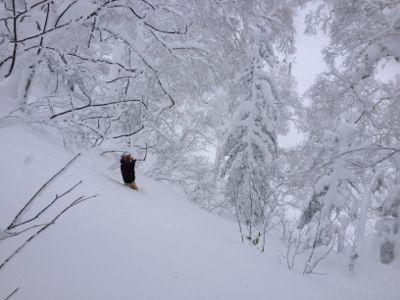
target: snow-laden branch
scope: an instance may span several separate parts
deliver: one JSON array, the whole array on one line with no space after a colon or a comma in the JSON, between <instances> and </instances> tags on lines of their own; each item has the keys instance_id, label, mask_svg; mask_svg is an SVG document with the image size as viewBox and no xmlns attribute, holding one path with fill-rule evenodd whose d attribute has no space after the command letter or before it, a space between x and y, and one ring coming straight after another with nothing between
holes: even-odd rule
<instances>
[{"instance_id":1,"label":"snow-laden branch","mask_svg":"<svg viewBox=\"0 0 400 300\"><path fill-rule=\"evenodd\" d=\"M140 99L129 99L117 101L114 101L106 103L101 103L93 104L91 98L84 92L85 94L89 99L89 103L80 107L74 108L55 114L50 117L50 119L53 119L66 114L82 110L89 108L103 107L111 105L119 104L124 103L138 102L142 103L142 100ZM81 88L82 91L85 91L82 88Z\"/></svg>"},{"instance_id":2,"label":"snow-laden branch","mask_svg":"<svg viewBox=\"0 0 400 300\"><path fill-rule=\"evenodd\" d=\"M79 1L73 2L65 8L58 18L54 26L40 33L29 36L19 39L15 38L13 42L16 43L24 43L30 40L47 35L50 33L54 32L73 24L78 24L83 23L99 15L99 14L102 10L106 8L112 3L117 1L119 0L108 0L103 4L98 7L88 14L71 19L68 21L64 23L59 25L58 23L65 14L71 7L73 5Z\"/></svg>"},{"instance_id":3,"label":"snow-laden branch","mask_svg":"<svg viewBox=\"0 0 400 300\"><path fill-rule=\"evenodd\" d=\"M174 106L176 102L172 96L165 87L159 76L159 73L157 69L151 64L149 59L148 59L144 53L143 53L129 41L125 38L115 33L111 30L106 28L98 28L99 31L103 31L109 33L113 38L121 41L131 49L140 59L143 63L152 73L158 84L158 85L165 96L169 99L170 103L171 104L163 108L159 114L159 115L166 110L170 109Z\"/></svg>"}]
</instances>

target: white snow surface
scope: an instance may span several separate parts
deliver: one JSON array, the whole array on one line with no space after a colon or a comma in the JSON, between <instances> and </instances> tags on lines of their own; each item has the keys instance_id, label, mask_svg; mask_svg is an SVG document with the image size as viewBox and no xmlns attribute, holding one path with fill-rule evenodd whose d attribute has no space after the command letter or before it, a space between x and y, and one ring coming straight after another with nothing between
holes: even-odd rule
<instances>
[{"instance_id":1,"label":"white snow surface","mask_svg":"<svg viewBox=\"0 0 400 300\"><path fill-rule=\"evenodd\" d=\"M342 257L333 255L321 267L321 271L329 271L328 275L301 276L299 271L288 271L281 255L284 251L278 237L272 234L267 241L267 251L263 253L241 243L237 227L233 221L208 213L187 200L182 194L172 187L152 180L139 173L137 181L140 191L135 192L122 185L118 168L112 171L108 168L113 162L111 158L101 158L90 152L84 154L46 189L41 193L24 218L31 216L47 203L79 181L84 181L72 194L60 199L60 203L36 223L42 224L66 205L81 195L100 195L71 209L45 231L32 241L0 271L0 299L5 299L16 287L21 288L11 299L71 300L81 299L283 299L400 299L400 274L398 266L387 266L371 261L360 265L354 275L347 272ZM5 123L0 128L0 228L5 229L17 212L42 184L70 160L74 155L65 151L51 135L38 132L19 124ZM0 263L30 235L26 234L0 241Z\"/></svg>"}]
</instances>

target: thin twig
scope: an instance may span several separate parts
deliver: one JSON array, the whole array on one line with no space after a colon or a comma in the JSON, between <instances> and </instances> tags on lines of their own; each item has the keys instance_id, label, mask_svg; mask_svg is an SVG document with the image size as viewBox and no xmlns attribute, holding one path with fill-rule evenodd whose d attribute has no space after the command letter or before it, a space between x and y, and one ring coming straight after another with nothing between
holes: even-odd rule
<instances>
[{"instance_id":1,"label":"thin twig","mask_svg":"<svg viewBox=\"0 0 400 300\"><path fill-rule=\"evenodd\" d=\"M40 211L33 217L22 222L14 226L13 228L15 228L19 226L24 225L36 219L52 206L55 202L73 190L84 181L81 180L69 189L62 194L60 195L56 195L54 200L51 202L45 207Z\"/></svg>"},{"instance_id":2,"label":"thin twig","mask_svg":"<svg viewBox=\"0 0 400 300\"><path fill-rule=\"evenodd\" d=\"M115 139L117 139L123 137L128 137L136 134L142 130L144 129L144 125L143 124L140 128L131 133L119 135L117 136L112 137Z\"/></svg>"},{"instance_id":3,"label":"thin twig","mask_svg":"<svg viewBox=\"0 0 400 300\"><path fill-rule=\"evenodd\" d=\"M58 24L61 19L65 14L77 1L78 0L74 0L76 1L71 2L58 17L55 23L55 27L57 27Z\"/></svg>"},{"instance_id":4,"label":"thin twig","mask_svg":"<svg viewBox=\"0 0 400 300\"><path fill-rule=\"evenodd\" d=\"M49 33L53 32L68 26L72 24L73 23L77 23L81 21L84 22L91 19L92 18L96 17L100 12L103 9L111 3L118 1L116 0L107 0L106 2L99 7L92 11L90 14L78 17L65 23L60 25L56 25L53 27L49 29L38 34L32 35L25 38L19 40L15 39L14 43L23 43L29 40L44 36L45 35Z\"/></svg>"},{"instance_id":5,"label":"thin twig","mask_svg":"<svg viewBox=\"0 0 400 300\"><path fill-rule=\"evenodd\" d=\"M50 117L50 119L53 119L62 115L67 114L72 112L82 110L91 107L99 107L117 104L131 102L140 102L143 100L137 99L127 99L129 100L115 101L106 103L98 104L92 104L90 103L80 107L67 110L60 113L55 114Z\"/></svg>"},{"instance_id":6,"label":"thin twig","mask_svg":"<svg viewBox=\"0 0 400 300\"><path fill-rule=\"evenodd\" d=\"M7 296L4 300L9 300L12 296L16 294L20 288L21 287L19 287L15 289L12 293Z\"/></svg>"},{"instance_id":7,"label":"thin twig","mask_svg":"<svg viewBox=\"0 0 400 300\"><path fill-rule=\"evenodd\" d=\"M16 232L9 232L5 231L8 235L5 236L0 238L0 241L9 238L14 237L31 230L35 228L42 227L46 225L47 224L37 224L32 226L31 226L20 231Z\"/></svg>"},{"instance_id":8,"label":"thin twig","mask_svg":"<svg viewBox=\"0 0 400 300\"><path fill-rule=\"evenodd\" d=\"M66 207L58 214L48 223L38 231L32 235L21 245L12 253L4 260L0 266L0 270L6 266L11 259L16 255L30 242L44 231L50 226L54 224L55 224L56 220L61 217L64 213L74 206L83 202L83 201L99 196L97 195L99 194L88 197L80 196L80 197L76 199Z\"/></svg>"},{"instance_id":9,"label":"thin twig","mask_svg":"<svg viewBox=\"0 0 400 300\"><path fill-rule=\"evenodd\" d=\"M382 162L388 159L397 153L400 152L400 149L395 149L397 150L392 150L394 151L384 157L380 159L373 164L371 165L374 167L381 163Z\"/></svg>"},{"instance_id":10,"label":"thin twig","mask_svg":"<svg viewBox=\"0 0 400 300\"><path fill-rule=\"evenodd\" d=\"M13 21L13 34L14 44L12 56L12 59L9 71L8 72L5 76L5 78L9 77L11 74L14 68L16 60L17 52L17 46L18 46L16 42L17 40L17 26L16 9L15 0L12 0L12 4L13 16L14 16Z\"/></svg>"},{"instance_id":11,"label":"thin twig","mask_svg":"<svg viewBox=\"0 0 400 300\"><path fill-rule=\"evenodd\" d=\"M172 96L165 87L159 76L158 71L156 68L151 65L143 54L128 41L125 39L117 35L115 38L120 40L124 43L131 49L133 50L143 63L153 74L158 84L158 85L165 96L169 99L170 103L170 104L163 108L158 115L157 119L163 112L175 106L176 102ZM112 35L114 34L114 32L106 28L98 28L98 30L102 30Z\"/></svg>"},{"instance_id":12,"label":"thin twig","mask_svg":"<svg viewBox=\"0 0 400 300\"><path fill-rule=\"evenodd\" d=\"M82 153L79 153L73 157L69 162L54 175L40 187L37 191L31 198L17 214L11 223L7 228L8 230L12 229L18 225L17 223L19 219L22 214L30 205L34 200L49 184L51 182L58 176L76 160L81 154Z\"/></svg>"}]
</instances>

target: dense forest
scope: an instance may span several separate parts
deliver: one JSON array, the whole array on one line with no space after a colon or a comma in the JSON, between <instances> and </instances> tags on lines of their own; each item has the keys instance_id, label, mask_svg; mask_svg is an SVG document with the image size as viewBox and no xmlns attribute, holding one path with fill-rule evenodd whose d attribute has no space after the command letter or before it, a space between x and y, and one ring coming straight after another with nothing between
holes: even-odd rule
<instances>
[{"instance_id":1,"label":"dense forest","mask_svg":"<svg viewBox=\"0 0 400 300\"><path fill-rule=\"evenodd\" d=\"M400 0L330 0L318 1L296 0L213 0L3 0L0 4L0 95L12 98L16 106L5 118L37 128L52 128L61 134L65 149L92 151L111 160L128 151L138 159L138 170L152 178L178 186L194 202L213 213L229 216L236 221L242 242L263 251L268 247L268 232L278 228L287 249L286 266L291 270L298 254L306 255L302 268L303 275L315 273L317 264L333 253L344 253L348 260L347 269L352 270L365 249L367 239L372 239L379 249L379 260L384 264L394 263L400 252L400 71L384 77L385 66L393 65L400 70ZM298 94L297 80L292 71L296 50L296 28L294 20L300 11L304 12L307 35L324 34L329 42L322 50L324 70L304 94ZM293 147L283 147L278 139L296 131L302 135Z\"/></svg>"}]
</instances>

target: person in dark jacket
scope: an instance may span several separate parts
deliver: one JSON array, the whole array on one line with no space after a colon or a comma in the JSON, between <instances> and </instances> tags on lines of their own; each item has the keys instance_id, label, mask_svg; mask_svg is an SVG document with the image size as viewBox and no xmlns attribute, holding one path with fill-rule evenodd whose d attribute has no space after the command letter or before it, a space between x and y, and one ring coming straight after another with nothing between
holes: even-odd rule
<instances>
[{"instance_id":1,"label":"person in dark jacket","mask_svg":"<svg viewBox=\"0 0 400 300\"><path fill-rule=\"evenodd\" d=\"M137 191L138 191L138 188L135 182L135 167L136 159L132 158L132 156L128 153L124 153L122 156L120 161L121 165L121 172L125 185Z\"/></svg>"}]
</instances>

